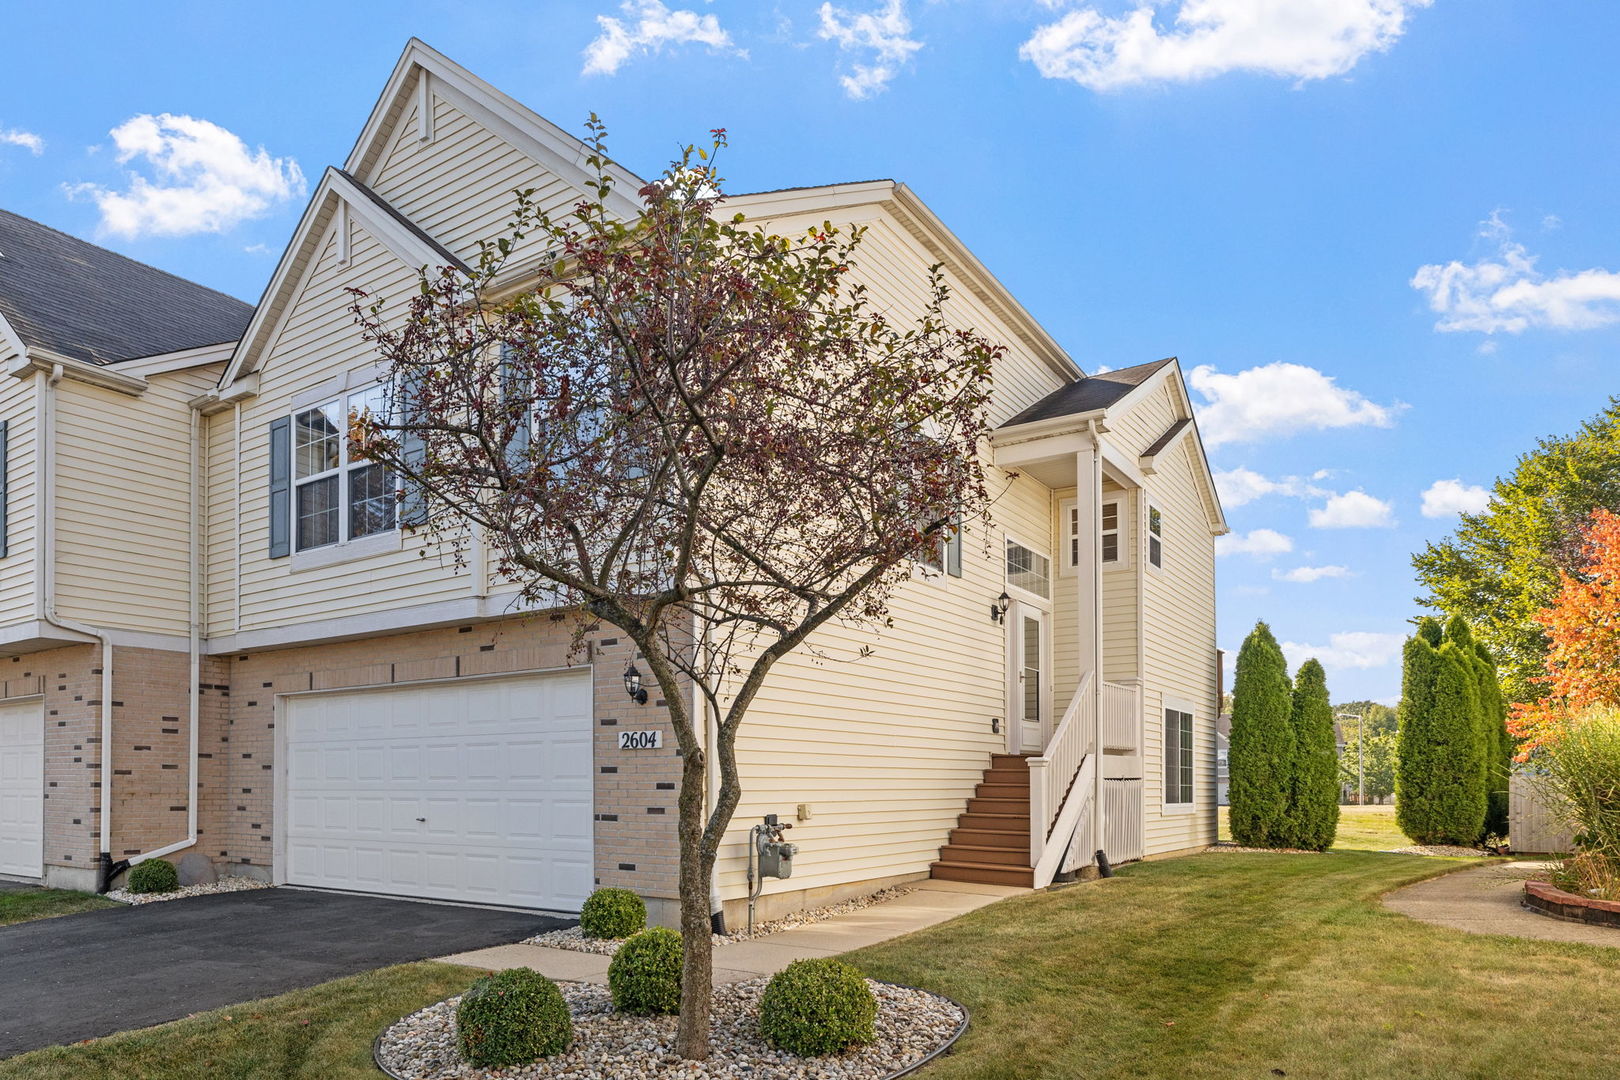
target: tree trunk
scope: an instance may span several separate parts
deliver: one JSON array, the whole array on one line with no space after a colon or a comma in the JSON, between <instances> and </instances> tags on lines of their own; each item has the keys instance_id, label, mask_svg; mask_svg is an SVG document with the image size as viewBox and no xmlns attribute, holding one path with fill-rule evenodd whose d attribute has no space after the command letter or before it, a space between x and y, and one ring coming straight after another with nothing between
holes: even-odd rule
<instances>
[{"instance_id":1,"label":"tree trunk","mask_svg":"<svg viewBox=\"0 0 1620 1080\"><path fill-rule=\"evenodd\" d=\"M702 851L705 803L705 754L701 751L685 755L678 810L680 918L683 947L682 991L676 1050L684 1059L707 1060L710 1048L712 984L712 949L709 872Z\"/></svg>"}]
</instances>

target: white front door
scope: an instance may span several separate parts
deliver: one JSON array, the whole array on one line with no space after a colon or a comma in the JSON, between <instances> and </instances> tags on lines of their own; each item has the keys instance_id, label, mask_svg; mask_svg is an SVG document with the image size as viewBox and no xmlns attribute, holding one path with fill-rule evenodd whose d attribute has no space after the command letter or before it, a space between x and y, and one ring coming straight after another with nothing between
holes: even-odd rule
<instances>
[{"instance_id":1,"label":"white front door","mask_svg":"<svg viewBox=\"0 0 1620 1080\"><path fill-rule=\"evenodd\" d=\"M592 674L588 669L549 674L290 696L283 700L285 819L283 876L288 883L416 897L576 912L594 886Z\"/></svg>"},{"instance_id":2,"label":"white front door","mask_svg":"<svg viewBox=\"0 0 1620 1080\"><path fill-rule=\"evenodd\" d=\"M1013 605L1010 643L1010 669L1012 673L1012 710L1016 720L1017 752L1038 755L1044 748L1049 726L1049 614L1024 602Z\"/></svg>"},{"instance_id":3,"label":"white front door","mask_svg":"<svg viewBox=\"0 0 1620 1080\"><path fill-rule=\"evenodd\" d=\"M42 701L37 698L28 701L0 704L0 875L39 877L43 872L44 723Z\"/></svg>"}]
</instances>

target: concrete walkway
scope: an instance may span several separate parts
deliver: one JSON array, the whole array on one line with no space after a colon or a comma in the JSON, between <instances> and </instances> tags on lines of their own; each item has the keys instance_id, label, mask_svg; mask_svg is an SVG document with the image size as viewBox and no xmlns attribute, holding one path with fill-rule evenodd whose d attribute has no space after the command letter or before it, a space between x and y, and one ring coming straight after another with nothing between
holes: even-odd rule
<instances>
[{"instance_id":1,"label":"concrete walkway","mask_svg":"<svg viewBox=\"0 0 1620 1080\"><path fill-rule=\"evenodd\" d=\"M1411 885L1384 896L1383 903L1390 910L1416 919L1473 933L1506 935L1541 940L1568 942L1620 948L1620 930L1565 921L1525 910L1521 905L1524 882L1547 864L1539 861L1515 861L1481 866Z\"/></svg>"},{"instance_id":2,"label":"concrete walkway","mask_svg":"<svg viewBox=\"0 0 1620 1080\"><path fill-rule=\"evenodd\" d=\"M775 973L795 959L832 956L939 924L1007 897L1032 891L1024 888L933 880L918 881L909 893L897 899L806 926L714 949L714 978L716 983L738 982ZM524 944L513 944L440 957L445 962L493 970L527 966L553 979L605 983L610 957Z\"/></svg>"}]
</instances>

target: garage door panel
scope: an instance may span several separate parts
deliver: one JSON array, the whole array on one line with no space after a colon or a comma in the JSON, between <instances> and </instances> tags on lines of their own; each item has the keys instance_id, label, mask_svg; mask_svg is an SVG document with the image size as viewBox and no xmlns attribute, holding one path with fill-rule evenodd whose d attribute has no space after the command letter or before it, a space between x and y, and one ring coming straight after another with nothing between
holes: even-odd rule
<instances>
[{"instance_id":1,"label":"garage door panel","mask_svg":"<svg viewBox=\"0 0 1620 1080\"><path fill-rule=\"evenodd\" d=\"M587 671L563 674L289 698L286 710L289 881L293 883L576 911L593 885L591 680ZM309 857L310 844L319 844L319 858Z\"/></svg>"},{"instance_id":2,"label":"garage door panel","mask_svg":"<svg viewBox=\"0 0 1620 1080\"><path fill-rule=\"evenodd\" d=\"M43 705L36 700L0 705L0 873L37 878L43 873L44 745Z\"/></svg>"}]
</instances>

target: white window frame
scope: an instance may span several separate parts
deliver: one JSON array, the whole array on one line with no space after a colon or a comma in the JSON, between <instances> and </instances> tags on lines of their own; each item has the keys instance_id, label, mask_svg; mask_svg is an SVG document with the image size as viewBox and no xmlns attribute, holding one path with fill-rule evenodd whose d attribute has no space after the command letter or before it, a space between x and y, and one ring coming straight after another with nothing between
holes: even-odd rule
<instances>
[{"instance_id":1,"label":"white window frame","mask_svg":"<svg viewBox=\"0 0 1620 1080\"><path fill-rule=\"evenodd\" d=\"M1160 710L1161 738L1160 742L1161 752L1160 758L1161 812L1167 815L1193 814L1197 811L1199 803L1198 786L1197 745L1198 729L1197 725L1198 711L1191 702L1166 696L1161 702ZM1189 750L1192 755L1191 799L1186 802L1172 802L1166 776L1169 759L1171 743L1169 736L1171 712L1186 714L1190 719Z\"/></svg>"},{"instance_id":2,"label":"white window frame","mask_svg":"<svg viewBox=\"0 0 1620 1080\"><path fill-rule=\"evenodd\" d=\"M1160 505L1152 500L1146 500L1143 521L1142 555L1147 568L1154 573L1163 573L1165 569L1167 545L1163 524L1167 518ZM1153 515L1158 513L1161 524L1160 532L1155 533L1152 527ZM1156 539L1159 544L1160 557L1156 563L1153 557L1153 544Z\"/></svg>"},{"instance_id":3,"label":"white window frame","mask_svg":"<svg viewBox=\"0 0 1620 1080\"><path fill-rule=\"evenodd\" d=\"M392 527L356 538L350 535L352 511L351 490L352 474L366 463L351 459L345 422L357 399L384 390L385 384L378 380L374 369L361 369L295 397L289 433L292 471L288 492L289 536L293 570L313 569L401 548L403 540L398 518L398 478L392 493L396 503ZM337 436L337 461L334 466L308 475L299 475L298 416L325 406L337 407L342 425ZM308 548L300 548L299 492L311 483L335 478L337 482L337 540Z\"/></svg>"},{"instance_id":4,"label":"white window frame","mask_svg":"<svg viewBox=\"0 0 1620 1080\"><path fill-rule=\"evenodd\" d=\"M1103 497L1099 503L1098 536L1099 561L1105 572L1129 567L1132 563L1130 549L1124 542L1126 535L1126 516L1129 505L1128 492L1118 492ZM1079 539L1076 519L1078 498L1068 498L1059 503L1061 554L1058 572L1060 577L1073 577L1078 567L1076 548ZM1113 560L1101 559L1101 537L1111 534L1117 537L1116 556ZM1103 529L1103 509L1111 504L1116 507L1115 529Z\"/></svg>"},{"instance_id":5,"label":"white window frame","mask_svg":"<svg viewBox=\"0 0 1620 1080\"><path fill-rule=\"evenodd\" d=\"M1037 545L1032 545L1013 533L1003 533L1002 556L1001 563L1004 585L1009 595L1029 601L1040 607L1048 607L1053 603L1052 584L1055 577L1053 561L1050 554ZM1048 595L1043 596L1015 584L1007 577L1007 544L1015 544L1047 560L1047 573Z\"/></svg>"}]
</instances>

